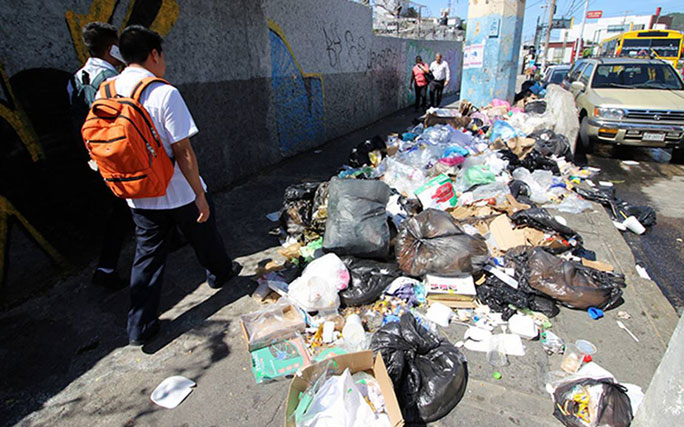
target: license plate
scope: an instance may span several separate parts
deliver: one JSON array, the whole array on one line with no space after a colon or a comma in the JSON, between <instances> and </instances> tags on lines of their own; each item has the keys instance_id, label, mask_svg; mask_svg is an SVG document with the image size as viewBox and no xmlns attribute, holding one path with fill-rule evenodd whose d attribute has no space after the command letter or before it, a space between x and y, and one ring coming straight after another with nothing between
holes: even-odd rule
<instances>
[{"instance_id":1,"label":"license plate","mask_svg":"<svg viewBox=\"0 0 684 427\"><path fill-rule=\"evenodd\" d=\"M645 141L652 141L661 142L665 140L665 134L663 133L653 133L645 132L642 139Z\"/></svg>"}]
</instances>

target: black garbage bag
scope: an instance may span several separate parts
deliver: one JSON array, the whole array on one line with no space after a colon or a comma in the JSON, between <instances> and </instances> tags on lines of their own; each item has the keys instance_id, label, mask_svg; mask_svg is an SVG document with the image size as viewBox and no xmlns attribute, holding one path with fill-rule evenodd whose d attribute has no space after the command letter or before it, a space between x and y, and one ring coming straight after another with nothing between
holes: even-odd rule
<instances>
[{"instance_id":1,"label":"black garbage bag","mask_svg":"<svg viewBox=\"0 0 684 427\"><path fill-rule=\"evenodd\" d=\"M388 323L374 334L371 341L371 350L381 353L394 387L406 423L422 423L433 422L447 415L460 401L466 390L468 375L466 358L457 348L447 341L439 338L416 324L415 318L409 313L404 313L399 322Z\"/></svg>"},{"instance_id":2,"label":"black garbage bag","mask_svg":"<svg viewBox=\"0 0 684 427\"><path fill-rule=\"evenodd\" d=\"M528 308L534 311L540 312L551 318L559 314L560 311L553 300L540 295L534 290L524 284L516 289L506 284L495 276L487 274L485 283L476 287L477 296L480 301L490 307L493 311L501 313L504 320L509 319L518 311L508 305L513 305L518 308L523 309Z\"/></svg>"},{"instance_id":3,"label":"black garbage bag","mask_svg":"<svg viewBox=\"0 0 684 427\"><path fill-rule=\"evenodd\" d=\"M451 276L480 271L489 258L489 253L484 239L479 236L472 236L465 233L452 216L444 211L433 209L427 209L419 214L404 221L401 225L395 247L397 261L401 269L410 276L418 277L428 274Z\"/></svg>"},{"instance_id":4,"label":"black garbage bag","mask_svg":"<svg viewBox=\"0 0 684 427\"><path fill-rule=\"evenodd\" d=\"M536 207L516 212L510 217L516 225L527 225L545 231L558 233L567 240L574 239L580 244L583 242L580 235L570 228L559 223L546 209Z\"/></svg>"},{"instance_id":5,"label":"black garbage bag","mask_svg":"<svg viewBox=\"0 0 684 427\"><path fill-rule=\"evenodd\" d=\"M583 427L587 425L577 415L582 409L573 397L577 393L582 393L586 390L595 390L590 395L593 400L597 399L595 419L590 419L590 425L618 427L626 427L630 425L633 417L631 403L626 388L610 379L581 378L558 386L553 394L554 404L554 410L553 415L564 425L568 427ZM593 388L597 386L601 387L599 391Z\"/></svg>"},{"instance_id":6,"label":"black garbage bag","mask_svg":"<svg viewBox=\"0 0 684 427\"><path fill-rule=\"evenodd\" d=\"M335 177L330 181L328 207L328 214L323 242L323 249L327 252L333 252L339 255L350 255L367 258L387 259L389 254L390 238L390 233L386 215L386 206L389 199L390 189L383 181L374 180L339 179Z\"/></svg>"},{"instance_id":7,"label":"black garbage bag","mask_svg":"<svg viewBox=\"0 0 684 427\"><path fill-rule=\"evenodd\" d=\"M609 272L604 272L585 266L578 262L568 261L553 255L541 247L518 247L508 251L504 257L515 265L517 279L524 290L533 289L536 293L550 298L570 308L586 310L589 306L607 310L621 304L623 290L626 286L624 276Z\"/></svg>"},{"instance_id":8,"label":"black garbage bag","mask_svg":"<svg viewBox=\"0 0 684 427\"><path fill-rule=\"evenodd\" d=\"M544 114L547 108L547 104L545 100L533 100L524 105L524 112L530 114Z\"/></svg>"},{"instance_id":9,"label":"black garbage bag","mask_svg":"<svg viewBox=\"0 0 684 427\"><path fill-rule=\"evenodd\" d=\"M646 206L630 205L629 203L619 200L617 202L617 207L618 211L624 213L627 217L631 216L635 216L644 227L656 225L656 211L652 207Z\"/></svg>"},{"instance_id":10,"label":"black garbage bag","mask_svg":"<svg viewBox=\"0 0 684 427\"><path fill-rule=\"evenodd\" d=\"M343 304L347 306L358 306L370 303L376 301L393 280L402 275L401 271L396 263L385 263L367 259L361 259L353 257L346 257L342 259L350 273L351 279L347 288L339 292L340 299Z\"/></svg>"},{"instance_id":11,"label":"black garbage bag","mask_svg":"<svg viewBox=\"0 0 684 427\"><path fill-rule=\"evenodd\" d=\"M523 181L519 180L512 179L508 184L509 189L512 195L516 201L532 206L537 206L530 198L531 192L530 186Z\"/></svg>"},{"instance_id":12,"label":"black garbage bag","mask_svg":"<svg viewBox=\"0 0 684 427\"><path fill-rule=\"evenodd\" d=\"M351 150L349 161L349 165L355 168L370 164L369 153L376 150L386 152L386 143L380 136L376 135L371 140L367 140L359 144Z\"/></svg>"},{"instance_id":13,"label":"black garbage bag","mask_svg":"<svg viewBox=\"0 0 684 427\"><path fill-rule=\"evenodd\" d=\"M538 170L546 170L550 171L555 175L560 176L560 171L556 162L540 153L535 148L526 156L520 162L520 166L524 167L531 171Z\"/></svg>"},{"instance_id":14,"label":"black garbage bag","mask_svg":"<svg viewBox=\"0 0 684 427\"><path fill-rule=\"evenodd\" d=\"M311 230L319 235L323 235L325 231L325 224L327 220L327 216L329 193L329 182L324 182L319 185L316 190L313 198L312 205L311 222L310 226Z\"/></svg>"},{"instance_id":15,"label":"black garbage bag","mask_svg":"<svg viewBox=\"0 0 684 427\"><path fill-rule=\"evenodd\" d=\"M533 132L527 136L530 138L534 138L535 142L534 150L544 156L548 156L555 155L559 157L563 157L567 160L572 160L572 154L570 144L568 140L564 135L555 133L554 130L546 129Z\"/></svg>"},{"instance_id":16,"label":"black garbage bag","mask_svg":"<svg viewBox=\"0 0 684 427\"><path fill-rule=\"evenodd\" d=\"M280 211L279 221L286 234L293 237L298 238L302 236L306 229L310 227L311 223L313 200L317 189L321 183L319 182L309 182L292 185L286 188L283 198L283 206Z\"/></svg>"}]
</instances>

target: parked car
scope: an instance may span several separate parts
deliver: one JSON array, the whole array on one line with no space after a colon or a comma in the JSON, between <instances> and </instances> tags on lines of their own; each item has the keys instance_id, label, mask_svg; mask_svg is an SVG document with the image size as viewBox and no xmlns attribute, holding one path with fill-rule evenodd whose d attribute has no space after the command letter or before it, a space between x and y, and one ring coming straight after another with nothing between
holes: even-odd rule
<instances>
[{"instance_id":1,"label":"parked car","mask_svg":"<svg viewBox=\"0 0 684 427\"><path fill-rule=\"evenodd\" d=\"M571 67L568 63L564 65L557 65L549 66L546 71L542 80L541 85L545 88L550 84L561 84Z\"/></svg>"},{"instance_id":2,"label":"parked car","mask_svg":"<svg viewBox=\"0 0 684 427\"><path fill-rule=\"evenodd\" d=\"M562 86L574 95L581 125L579 135L581 145L587 152L591 152L595 142L619 145L673 148L673 161L680 163L684 158L684 81L668 62L652 59L610 58L591 58L579 60L570 70L563 81Z\"/></svg>"}]
</instances>

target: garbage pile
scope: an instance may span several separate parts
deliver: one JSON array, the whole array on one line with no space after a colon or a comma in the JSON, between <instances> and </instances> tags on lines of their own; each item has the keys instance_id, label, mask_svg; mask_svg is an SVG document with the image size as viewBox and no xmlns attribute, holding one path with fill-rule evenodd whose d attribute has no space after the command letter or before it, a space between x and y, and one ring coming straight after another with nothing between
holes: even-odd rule
<instances>
[{"instance_id":1,"label":"garbage pile","mask_svg":"<svg viewBox=\"0 0 684 427\"><path fill-rule=\"evenodd\" d=\"M589 341L580 349L551 332L551 319L565 307L599 316L620 304L626 279L584 247L582 237L569 226L561 213L582 213L596 201L610 209L616 224L632 219L645 227L655 223L654 213L619 201L608 189L593 182L600 170L571 163L578 126L571 94L551 85L545 99L522 98L515 107L500 99L479 110L463 100L456 109L430 109L424 122L401 133L365 142L353 149L348 163L330 181L303 183L288 187L277 219L280 226L273 234L280 238L286 263L269 263L262 271L254 297L269 302L261 311L243 316L242 323L257 383L295 376L285 417L287 425L393 425L399 416L409 423L435 421L447 415L458 403L467 389L468 371L464 350L486 352L488 361L495 367L505 366L508 356L524 356L523 340L539 339L547 353L565 354L562 370L576 380L554 387L555 416L567 425L603 425L608 418L631 420L631 409L618 382L602 378L590 380L576 374L591 358ZM455 321L470 325L459 347L440 336L440 329ZM379 355L373 368L374 375L360 375L357 357L372 365L368 349Z\"/></svg>"}]
</instances>

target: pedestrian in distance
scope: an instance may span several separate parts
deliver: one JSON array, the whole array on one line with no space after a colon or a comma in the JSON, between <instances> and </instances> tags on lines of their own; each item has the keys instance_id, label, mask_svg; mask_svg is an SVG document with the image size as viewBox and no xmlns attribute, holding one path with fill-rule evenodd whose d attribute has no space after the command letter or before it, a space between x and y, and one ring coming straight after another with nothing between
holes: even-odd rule
<instances>
[{"instance_id":1,"label":"pedestrian in distance","mask_svg":"<svg viewBox=\"0 0 684 427\"><path fill-rule=\"evenodd\" d=\"M198 163L189 138L198 133L198 129L178 89L162 79L166 72L166 59L162 48L163 40L159 34L142 26L134 25L126 28L121 34L119 41L121 53L127 65L120 75L102 86L82 132L91 138L87 143L92 156L107 168L99 170L114 193L126 198L136 226L136 249L131 273L130 288L131 307L128 314L127 331L130 345L143 345L151 340L160 330L158 315L164 271L171 242L172 230L177 226L193 248L200 263L206 270L207 285L217 289L239 274L241 266L228 257L223 241L217 230L213 204L206 192L206 186L200 175ZM109 152L129 153L113 160ZM122 127L130 131L123 136L116 136ZM144 156L126 165L127 159ZM135 165L146 169L134 170Z\"/></svg>"},{"instance_id":2,"label":"pedestrian in distance","mask_svg":"<svg viewBox=\"0 0 684 427\"><path fill-rule=\"evenodd\" d=\"M450 71L448 63L443 60L441 53L437 53L435 56L435 60L430 65L429 69L434 78L430 84L430 105L433 107L439 107L441 104L443 90L449 84L450 78Z\"/></svg>"},{"instance_id":3,"label":"pedestrian in distance","mask_svg":"<svg viewBox=\"0 0 684 427\"><path fill-rule=\"evenodd\" d=\"M100 85L108 79L118 75L118 67L122 66L123 61L118 48L118 32L116 28L108 23L98 22L90 22L82 28L82 37L89 54L87 61L71 78L67 86L67 90L71 107L71 115L75 140L82 141L80 131ZM127 282L121 279L117 271L117 267L123 242L126 232L132 228L132 221L130 212L124 200L115 197L108 191L104 198L105 204L102 215L104 219L102 229L104 233L98 262L91 283L113 290L121 289L127 286ZM88 163L92 169L97 170L96 164L92 160Z\"/></svg>"},{"instance_id":4,"label":"pedestrian in distance","mask_svg":"<svg viewBox=\"0 0 684 427\"><path fill-rule=\"evenodd\" d=\"M414 111L418 111L419 107L426 108L427 106L427 91L429 80L431 76L428 64L424 62L420 56L416 56L415 60L415 64L412 70L410 84L413 88L415 93L415 104Z\"/></svg>"}]
</instances>

